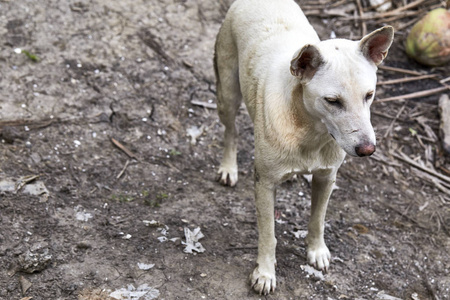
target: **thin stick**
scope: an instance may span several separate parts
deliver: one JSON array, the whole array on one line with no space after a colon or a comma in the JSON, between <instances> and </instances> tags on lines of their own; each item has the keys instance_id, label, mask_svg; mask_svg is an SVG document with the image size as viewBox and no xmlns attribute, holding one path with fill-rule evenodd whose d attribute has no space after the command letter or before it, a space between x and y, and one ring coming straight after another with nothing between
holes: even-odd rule
<instances>
[{"instance_id":1,"label":"thin stick","mask_svg":"<svg viewBox=\"0 0 450 300\"><path fill-rule=\"evenodd\" d=\"M418 177L422 179L423 179L429 183L433 184L434 186L442 192L450 196L450 189L448 188L448 184L426 173L416 169L413 169L413 173Z\"/></svg>"},{"instance_id":2,"label":"thin stick","mask_svg":"<svg viewBox=\"0 0 450 300\"><path fill-rule=\"evenodd\" d=\"M192 100L191 103L192 104L198 106L199 106L211 109L217 109L217 104L214 103L204 102L196 100Z\"/></svg>"},{"instance_id":3,"label":"thin stick","mask_svg":"<svg viewBox=\"0 0 450 300\"><path fill-rule=\"evenodd\" d=\"M397 15L388 17L388 18L381 19L377 21L377 23L381 23L388 24L396 20L401 19L408 17L416 16L417 14L416 12L408 11L407 12L401 13L400 13Z\"/></svg>"},{"instance_id":4,"label":"thin stick","mask_svg":"<svg viewBox=\"0 0 450 300\"><path fill-rule=\"evenodd\" d=\"M356 0L356 2L361 19L360 23L361 21L362 32L362 36L365 36L367 33L367 26L365 22L363 16L364 18L364 13L363 8L361 2L361 0Z\"/></svg>"},{"instance_id":5,"label":"thin stick","mask_svg":"<svg viewBox=\"0 0 450 300\"><path fill-rule=\"evenodd\" d=\"M379 19L375 22L379 23L388 23L401 18L410 17L416 16L415 20L420 19L425 14L429 11L430 11L436 8L442 7L442 5L438 4L430 6L429 6L425 9L421 9L417 11L408 11L396 13L394 13L394 16L379 15L375 15L371 17L368 18L366 14L366 20L369 19ZM398 31L402 30L413 23L411 19L410 21L406 22L400 26L396 27L396 31Z\"/></svg>"},{"instance_id":6,"label":"thin stick","mask_svg":"<svg viewBox=\"0 0 450 300\"><path fill-rule=\"evenodd\" d=\"M135 154L133 153L127 148L115 139L113 138L111 138L112 143L126 154L131 158L138 160L139 160Z\"/></svg>"},{"instance_id":7,"label":"thin stick","mask_svg":"<svg viewBox=\"0 0 450 300\"><path fill-rule=\"evenodd\" d=\"M339 6L348 2L350 1L347 0L340 0L342 1L338 1L330 4L329 7L331 7L331 8Z\"/></svg>"},{"instance_id":8,"label":"thin stick","mask_svg":"<svg viewBox=\"0 0 450 300\"><path fill-rule=\"evenodd\" d=\"M4 121L0 121L0 129L6 126L16 126L14 127L21 126L27 126L31 129L37 129L44 128L51 125L55 120L41 120L43 121L35 120L29 120L23 119L25 120L18 120Z\"/></svg>"},{"instance_id":9,"label":"thin stick","mask_svg":"<svg viewBox=\"0 0 450 300\"><path fill-rule=\"evenodd\" d=\"M443 86L445 87L440 87L438 88L421 91L408 94L391 97L380 99L374 102L377 103L387 102L391 101L409 99L418 98L432 95L438 93L448 90L450 90L450 86Z\"/></svg>"},{"instance_id":10,"label":"thin stick","mask_svg":"<svg viewBox=\"0 0 450 300\"><path fill-rule=\"evenodd\" d=\"M119 179L123 174L127 168L130 162L130 160L127 160L125 164L125 165L121 171L117 176L116 179Z\"/></svg>"},{"instance_id":11,"label":"thin stick","mask_svg":"<svg viewBox=\"0 0 450 300\"><path fill-rule=\"evenodd\" d=\"M440 80L441 85L442 84L447 82L450 81L450 77L447 77L447 78Z\"/></svg>"},{"instance_id":12,"label":"thin stick","mask_svg":"<svg viewBox=\"0 0 450 300\"><path fill-rule=\"evenodd\" d=\"M304 14L307 16L318 16L325 17L323 16L334 17L343 17L343 18L347 16L344 12L332 11L322 10L316 9L314 10L304 11ZM354 19L350 19L348 20L352 20Z\"/></svg>"},{"instance_id":13,"label":"thin stick","mask_svg":"<svg viewBox=\"0 0 450 300\"><path fill-rule=\"evenodd\" d=\"M448 183L450 183L450 177L448 177L433 170L423 166L411 159L405 154L401 152L400 151L401 155L400 155L396 153L391 153L392 155L398 159L411 165L414 167L419 169L442 180Z\"/></svg>"},{"instance_id":14,"label":"thin stick","mask_svg":"<svg viewBox=\"0 0 450 300\"><path fill-rule=\"evenodd\" d=\"M389 12L387 12L383 15L386 16L393 15L405 10L412 8L419 5L428 0L418 0L413 2L412 2L406 5L393 10Z\"/></svg>"},{"instance_id":15,"label":"thin stick","mask_svg":"<svg viewBox=\"0 0 450 300\"><path fill-rule=\"evenodd\" d=\"M437 76L438 75L433 74L430 74L426 75L412 77L408 77L390 80L378 82L377 85L389 85L394 84L407 82L420 80L425 79L433 78Z\"/></svg>"},{"instance_id":16,"label":"thin stick","mask_svg":"<svg viewBox=\"0 0 450 300\"><path fill-rule=\"evenodd\" d=\"M444 172L450 175L450 171L445 168L441 166L438 168L440 169Z\"/></svg>"},{"instance_id":17,"label":"thin stick","mask_svg":"<svg viewBox=\"0 0 450 300\"><path fill-rule=\"evenodd\" d=\"M339 15L343 17L341 20L346 21L355 21L364 20L369 21L376 20L375 22L379 23L383 23L387 20L394 18L401 18L414 16L418 13L411 11L405 11L407 12L400 13L396 13L388 15L380 14L374 14L370 15L366 14L364 17L356 16L349 17L348 15L342 16L344 15Z\"/></svg>"},{"instance_id":18,"label":"thin stick","mask_svg":"<svg viewBox=\"0 0 450 300\"><path fill-rule=\"evenodd\" d=\"M397 213L402 217L412 222L417 226L423 229L427 230L430 229L421 224L416 220L403 212L402 212L396 208L390 205L379 200L379 204L380 203L385 206Z\"/></svg>"},{"instance_id":19,"label":"thin stick","mask_svg":"<svg viewBox=\"0 0 450 300\"><path fill-rule=\"evenodd\" d=\"M404 29L409 27L413 24L415 24L418 20L422 18L425 13L425 11L422 13L421 13L416 17L400 25L395 27L396 32L398 32Z\"/></svg>"},{"instance_id":20,"label":"thin stick","mask_svg":"<svg viewBox=\"0 0 450 300\"><path fill-rule=\"evenodd\" d=\"M379 112L375 111L373 111L370 113L378 116L383 117L387 119L393 120L396 117L394 116L393 116ZM398 118L397 120L402 122L406 122L406 120L402 118Z\"/></svg>"},{"instance_id":21,"label":"thin stick","mask_svg":"<svg viewBox=\"0 0 450 300\"><path fill-rule=\"evenodd\" d=\"M396 162L392 161L388 161L386 157L383 156L385 155L380 156L380 154L377 154L378 150L377 152L370 156L370 159L372 159L379 162L383 163L389 166L392 166L401 168L402 166L402 165Z\"/></svg>"},{"instance_id":22,"label":"thin stick","mask_svg":"<svg viewBox=\"0 0 450 300\"><path fill-rule=\"evenodd\" d=\"M387 130L382 139L386 138L390 133L395 123L405 108L406 106L406 102L399 111L395 117L390 124Z\"/></svg>"},{"instance_id":23,"label":"thin stick","mask_svg":"<svg viewBox=\"0 0 450 300\"><path fill-rule=\"evenodd\" d=\"M390 11L383 13L376 14L371 16L366 16L363 18L367 20L370 19L379 19L394 16L401 15L405 15L409 12L402 12L404 11L419 5L428 0L417 0L406 5ZM355 18L351 18L349 19L353 19Z\"/></svg>"},{"instance_id":24,"label":"thin stick","mask_svg":"<svg viewBox=\"0 0 450 300\"><path fill-rule=\"evenodd\" d=\"M423 74L416 71L405 69L393 67L381 65L382 66L378 66L378 69L386 71L390 71L395 72L402 73L410 75L414 75L419 76L423 75Z\"/></svg>"}]
</instances>

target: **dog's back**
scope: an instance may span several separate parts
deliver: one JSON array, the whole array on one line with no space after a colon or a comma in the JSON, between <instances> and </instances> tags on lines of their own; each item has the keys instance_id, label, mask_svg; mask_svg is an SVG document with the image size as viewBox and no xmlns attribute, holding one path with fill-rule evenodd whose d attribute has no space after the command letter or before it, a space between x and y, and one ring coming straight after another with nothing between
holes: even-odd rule
<instances>
[{"instance_id":1,"label":"dog's back","mask_svg":"<svg viewBox=\"0 0 450 300\"><path fill-rule=\"evenodd\" d=\"M293 0L237 0L231 6L224 21L217 38L215 50L215 62L216 76L217 80L223 80L233 74L236 81L235 86L243 85L256 87L257 85L247 83L262 79L257 74L270 73L269 69L277 66L276 61L280 58L290 57L300 47L306 44L319 42L319 38L298 5ZM253 89L246 89L244 97L250 116L254 119L254 101L257 91ZM221 74L216 70L221 70ZM248 14L249 10L253 13Z\"/></svg>"},{"instance_id":2,"label":"dog's back","mask_svg":"<svg viewBox=\"0 0 450 300\"><path fill-rule=\"evenodd\" d=\"M262 40L276 37L280 37L289 32L296 36L298 48L298 43L316 42L319 40L317 35L297 4L291 0L237 0L231 6L223 25L223 30L231 30L232 35L236 43L240 53L256 41L260 45ZM254 11L250 14L247 12Z\"/></svg>"}]
</instances>

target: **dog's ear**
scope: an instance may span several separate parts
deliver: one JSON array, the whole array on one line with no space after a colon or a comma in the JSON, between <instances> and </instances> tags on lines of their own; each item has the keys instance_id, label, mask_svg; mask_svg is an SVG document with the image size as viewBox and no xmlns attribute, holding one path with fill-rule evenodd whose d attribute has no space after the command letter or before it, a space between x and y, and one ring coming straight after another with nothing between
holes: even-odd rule
<instances>
[{"instance_id":1,"label":"dog's ear","mask_svg":"<svg viewBox=\"0 0 450 300\"><path fill-rule=\"evenodd\" d=\"M307 44L297 52L291 62L290 70L292 75L299 77L303 81L308 81L312 79L318 68L323 62L323 58L318 49L318 48L313 45Z\"/></svg>"},{"instance_id":2,"label":"dog's ear","mask_svg":"<svg viewBox=\"0 0 450 300\"><path fill-rule=\"evenodd\" d=\"M389 26L384 26L363 37L359 43L360 50L367 59L372 62L378 65L383 61L386 56L391 45L394 37L394 31L393 27Z\"/></svg>"}]
</instances>

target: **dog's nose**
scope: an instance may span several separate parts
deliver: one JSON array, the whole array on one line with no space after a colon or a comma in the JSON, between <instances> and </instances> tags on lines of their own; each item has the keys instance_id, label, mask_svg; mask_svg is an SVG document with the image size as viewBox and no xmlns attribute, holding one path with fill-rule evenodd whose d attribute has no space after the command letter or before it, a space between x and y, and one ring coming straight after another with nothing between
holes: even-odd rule
<instances>
[{"instance_id":1,"label":"dog's nose","mask_svg":"<svg viewBox=\"0 0 450 300\"><path fill-rule=\"evenodd\" d=\"M356 153L359 157L368 156L372 155L375 151L376 148L375 145L369 142L365 142L355 147L355 151Z\"/></svg>"}]
</instances>

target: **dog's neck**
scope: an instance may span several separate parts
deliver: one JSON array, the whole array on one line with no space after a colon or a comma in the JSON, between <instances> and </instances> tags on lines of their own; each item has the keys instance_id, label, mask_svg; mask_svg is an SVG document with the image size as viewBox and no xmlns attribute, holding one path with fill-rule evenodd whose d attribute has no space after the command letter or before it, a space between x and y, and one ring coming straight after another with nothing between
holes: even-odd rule
<instances>
[{"instance_id":1,"label":"dog's neck","mask_svg":"<svg viewBox=\"0 0 450 300\"><path fill-rule=\"evenodd\" d=\"M293 113L293 118L294 126L299 130L303 130L304 136L301 142L303 147L316 140L321 140L322 142L326 142L332 140L324 123L320 119L316 117L311 115L308 111L305 106L303 92L303 86L295 77L291 82L292 86L288 87L291 92L291 96L289 99L289 103L290 109Z\"/></svg>"},{"instance_id":2,"label":"dog's neck","mask_svg":"<svg viewBox=\"0 0 450 300\"><path fill-rule=\"evenodd\" d=\"M271 100L266 105L271 108L267 110L264 117L265 121L266 137L270 139L275 139L277 144L289 151L294 151L299 148L306 149L311 147L316 149L330 142L334 143L325 126L320 119L311 115L305 107L303 100L303 87L297 78L292 76L287 68L287 72L281 72L285 80L283 86L278 85L280 90L268 91L271 95L267 98Z\"/></svg>"}]
</instances>

